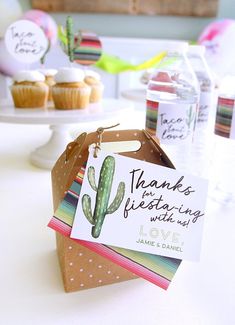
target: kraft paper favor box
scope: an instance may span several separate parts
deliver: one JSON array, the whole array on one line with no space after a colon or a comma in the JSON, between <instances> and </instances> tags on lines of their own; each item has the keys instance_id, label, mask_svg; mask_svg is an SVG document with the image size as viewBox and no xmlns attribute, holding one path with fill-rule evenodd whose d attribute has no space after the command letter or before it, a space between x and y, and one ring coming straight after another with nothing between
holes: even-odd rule
<instances>
[{"instance_id":1,"label":"kraft paper favor box","mask_svg":"<svg viewBox=\"0 0 235 325\"><path fill-rule=\"evenodd\" d=\"M61 234L69 232L66 225L54 227L52 223L56 221L55 217L49 224L50 227L59 231L56 234L57 250L65 291L68 292L86 289L136 278L137 276L126 269L131 270L131 262L126 262L124 258L119 258L115 263L108 259L113 253L107 251L101 255L95 243L90 249L84 246L84 242L71 239ZM52 171L52 185L54 210L56 211L61 201L65 196L67 192L81 168L87 160L88 156L88 149L89 145L100 142L101 136L97 131L89 134L83 133L73 142L69 144L56 163ZM145 130L124 130L116 131L105 131L102 135L102 142L127 141L138 140L141 144L140 149L136 151L120 153L122 155L172 168L174 167L168 158L159 146L157 139L148 134ZM167 281L162 276L163 280L159 282L161 287L167 288L180 262L179 260L174 260L174 271ZM151 281L151 276L147 274L145 278ZM127 269L123 268L124 265Z\"/></svg>"}]
</instances>

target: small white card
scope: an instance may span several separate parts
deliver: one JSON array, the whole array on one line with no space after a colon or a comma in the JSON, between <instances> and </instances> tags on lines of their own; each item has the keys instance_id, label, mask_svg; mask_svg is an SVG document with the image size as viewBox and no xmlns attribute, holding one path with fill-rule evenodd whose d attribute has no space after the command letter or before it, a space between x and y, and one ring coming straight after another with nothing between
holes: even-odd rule
<instances>
[{"instance_id":1,"label":"small white card","mask_svg":"<svg viewBox=\"0 0 235 325\"><path fill-rule=\"evenodd\" d=\"M7 30L5 34L5 41L6 47L10 54L18 61L29 64L38 61L42 58L48 47L48 40L45 34L41 28L36 24L28 20L19 20L10 25Z\"/></svg>"},{"instance_id":2,"label":"small white card","mask_svg":"<svg viewBox=\"0 0 235 325\"><path fill-rule=\"evenodd\" d=\"M182 259L199 260L203 225L205 214L204 210L207 196L207 180L181 173L175 170L150 163L119 155L100 151L97 159L90 153L88 160L72 230L71 237L88 241L106 244L123 248Z\"/></svg>"}]
</instances>

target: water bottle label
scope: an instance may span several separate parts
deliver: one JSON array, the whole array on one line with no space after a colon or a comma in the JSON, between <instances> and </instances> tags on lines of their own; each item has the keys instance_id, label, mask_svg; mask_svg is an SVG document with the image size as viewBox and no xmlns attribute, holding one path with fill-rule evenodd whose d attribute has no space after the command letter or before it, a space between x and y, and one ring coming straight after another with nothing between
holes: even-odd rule
<instances>
[{"instance_id":1,"label":"water bottle label","mask_svg":"<svg viewBox=\"0 0 235 325\"><path fill-rule=\"evenodd\" d=\"M163 103L155 102L147 100L146 129L152 133L155 133L160 140L161 143L166 144L185 144L192 141L196 118L197 112L197 104L177 104Z\"/></svg>"},{"instance_id":2,"label":"water bottle label","mask_svg":"<svg viewBox=\"0 0 235 325\"><path fill-rule=\"evenodd\" d=\"M235 139L235 116L234 112L235 100L230 98L219 97L218 100L216 116L215 127L215 134L216 134L220 136L228 138Z\"/></svg>"},{"instance_id":3,"label":"water bottle label","mask_svg":"<svg viewBox=\"0 0 235 325\"><path fill-rule=\"evenodd\" d=\"M197 123L203 124L207 124L209 117L210 112L212 103L212 93L210 92L201 92L200 95L199 107Z\"/></svg>"}]
</instances>

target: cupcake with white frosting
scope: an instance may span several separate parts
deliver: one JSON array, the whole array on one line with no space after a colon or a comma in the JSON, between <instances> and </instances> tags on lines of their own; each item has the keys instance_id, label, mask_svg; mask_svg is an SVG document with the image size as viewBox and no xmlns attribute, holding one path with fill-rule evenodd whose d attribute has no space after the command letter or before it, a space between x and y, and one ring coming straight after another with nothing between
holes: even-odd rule
<instances>
[{"instance_id":1,"label":"cupcake with white frosting","mask_svg":"<svg viewBox=\"0 0 235 325\"><path fill-rule=\"evenodd\" d=\"M38 108L45 107L47 103L49 88L45 82L45 78L43 74L35 70L23 70L16 73L13 78L13 84L11 87L11 91L15 107L18 108Z\"/></svg>"},{"instance_id":2,"label":"cupcake with white frosting","mask_svg":"<svg viewBox=\"0 0 235 325\"><path fill-rule=\"evenodd\" d=\"M81 109L86 108L89 104L89 99L91 91L89 86L84 82L84 73L81 69L75 68L61 68L55 76L55 80L56 84L52 88L52 96L54 103L56 109L61 109L65 110L70 109Z\"/></svg>"},{"instance_id":3,"label":"cupcake with white frosting","mask_svg":"<svg viewBox=\"0 0 235 325\"><path fill-rule=\"evenodd\" d=\"M42 69L38 71L43 74L45 77L45 83L48 85L49 89L48 101L52 101L52 86L56 85L55 84L54 75L55 77L55 75L58 71L55 69Z\"/></svg>"},{"instance_id":4,"label":"cupcake with white frosting","mask_svg":"<svg viewBox=\"0 0 235 325\"><path fill-rule=\"evenodd\" d=\"M103 93L104 87L104 86L100 80L100 75L96 72L92 70L85 70L85 76L84 81L91 89L90 99L90 103L96 103L101 101Z\"/></svg>"}]
</instances>

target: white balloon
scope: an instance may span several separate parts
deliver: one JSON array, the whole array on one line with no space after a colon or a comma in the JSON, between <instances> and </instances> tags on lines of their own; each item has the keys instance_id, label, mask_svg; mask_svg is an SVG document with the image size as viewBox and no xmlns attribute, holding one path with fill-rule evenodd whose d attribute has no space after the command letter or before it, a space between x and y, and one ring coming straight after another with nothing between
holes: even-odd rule
<instances>
[{"instance_id":1,"label":"white balloon","mask_svg":"<svg viewBox=\"0 0 235 325\"><path fill-rule=\"evenodd\" d=\"M3 37L8 26L12 23L17 20L22 16L23 12L18 0L1 0L0 3L0 13L3 13L1 14L0 25L0 38Z\"/></svg>"}]
</instances>

